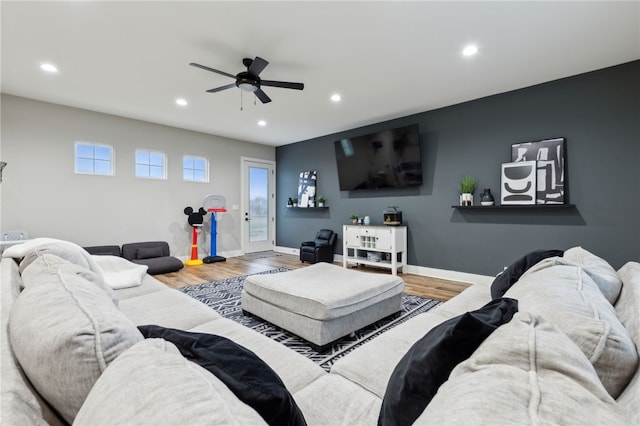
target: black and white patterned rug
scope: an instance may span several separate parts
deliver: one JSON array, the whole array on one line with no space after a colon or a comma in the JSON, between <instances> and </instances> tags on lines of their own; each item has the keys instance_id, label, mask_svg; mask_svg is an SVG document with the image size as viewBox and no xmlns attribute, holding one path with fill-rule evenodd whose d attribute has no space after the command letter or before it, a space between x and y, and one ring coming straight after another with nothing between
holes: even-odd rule
<instances>
[{"instance_id":1,"label":"black and white patterned rug","mask_svg":"<svg viewBox=\"0 0 640 426\"><path fill-rule=\"evenodd\" d=\"M337 360L360 345L378 336L399 324L421 313L426 312L442 303L438 301L405 294L402 295L402 311L399 317L387 317L357 331L351 335L338 340L330 350L319 354L304 340L293 334L274 325L251 316L245 316L242 311L241 302L241 293L246 275L245 275L179 289L184 293L204 303L209 306L222 316L252 329L284 345L309 358L328 371ZM263 272L263 274L269 274L289 271L286 267Z\"/></svg>"}]
</instances>

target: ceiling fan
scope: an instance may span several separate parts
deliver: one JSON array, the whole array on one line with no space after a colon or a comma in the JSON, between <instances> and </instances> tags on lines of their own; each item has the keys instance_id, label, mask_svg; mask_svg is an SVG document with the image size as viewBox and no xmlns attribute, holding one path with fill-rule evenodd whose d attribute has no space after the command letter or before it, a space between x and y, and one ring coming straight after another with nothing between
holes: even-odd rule
<instances>
[{"instance_id":1,"label":"ceiling fan","mask_svg":"<svg viewBox=\"0 0 640 426\"><path fill-rule=\"evenodd\" d=\"M284 88L290 89L303 90L304 84L298 83L268 80L261 79L259 75L269 63L264 59L257 56L255 59L245 58L242 61L247 70L239 73L235 75L195 63L190 63L189 65L232 78L236 80L235 83L230 84L216 88L207 90L207 92L213 93L235 87L237 87L244 91L251 92L264 104L272 101L261 88L261 86L266 86Z\"/></svg>"}]
</instances>

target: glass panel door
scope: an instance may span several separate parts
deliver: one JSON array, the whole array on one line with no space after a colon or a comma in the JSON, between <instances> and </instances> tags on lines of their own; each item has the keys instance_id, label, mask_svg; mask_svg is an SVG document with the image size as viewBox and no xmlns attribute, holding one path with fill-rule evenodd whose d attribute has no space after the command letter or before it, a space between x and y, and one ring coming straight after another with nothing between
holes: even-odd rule
<instances>
[{"instance_id":1,"label":"glass panel door","mask_svg":"<svg viewBox=\"0 0 640 426\"><path fill-rule=\"evenodd\" d=\"M272 250L274 245L275 225L274 213L275 209L274 178L274 162L243 159L244 195L243 199L244 243L244 253L250 253L260 251Z\"/></svg>"}]
</instances>

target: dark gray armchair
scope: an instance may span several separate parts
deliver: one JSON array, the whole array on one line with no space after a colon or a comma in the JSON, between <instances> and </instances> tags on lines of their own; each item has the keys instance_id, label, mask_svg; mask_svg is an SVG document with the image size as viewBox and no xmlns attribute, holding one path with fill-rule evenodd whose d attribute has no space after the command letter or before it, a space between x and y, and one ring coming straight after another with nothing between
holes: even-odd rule
<instances>
[{"instance_id":1,"label":"dark gray armchair","mask_svg":"<svg viewBox=\"0 0 640 426\"><path fill-rule=\"evenodd\" d=\"M300 260L303 262L307 261L311 263L324 262L332 263L335 245L337 238L337 234L328 229L322 229L316 233L315 241L306 241L301 244L300 251Z\"/></svg>"}]
</instances>

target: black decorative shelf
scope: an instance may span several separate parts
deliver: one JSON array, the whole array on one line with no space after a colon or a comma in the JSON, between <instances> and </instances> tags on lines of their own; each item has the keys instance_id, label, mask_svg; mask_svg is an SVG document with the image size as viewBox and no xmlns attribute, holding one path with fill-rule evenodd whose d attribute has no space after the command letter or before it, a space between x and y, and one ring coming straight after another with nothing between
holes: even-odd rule
<instances>
[{"instance_id":1,"label":"black decorative shelf","mask_svg":"<svg viewBox=\"0 0 640 426\"><path fill-rule=\"evenodd\" d=\"M575 204L534 204L530 205L504 205L482 206L451 206L452 208L460 210L528 210L539 210L562 209L571 209L575 208Z\"/></svg>"},{"instance_id":2,"label":"black decorative shelf","mask_svg":"<svg viewBox=\"0 0 640 426\"><path fill-rule=\"evenodd\" d=\"M287 209L298 210L326 210L330 208L327 206L323 207L287 207Z\"/></svg>"}]
</instances>

